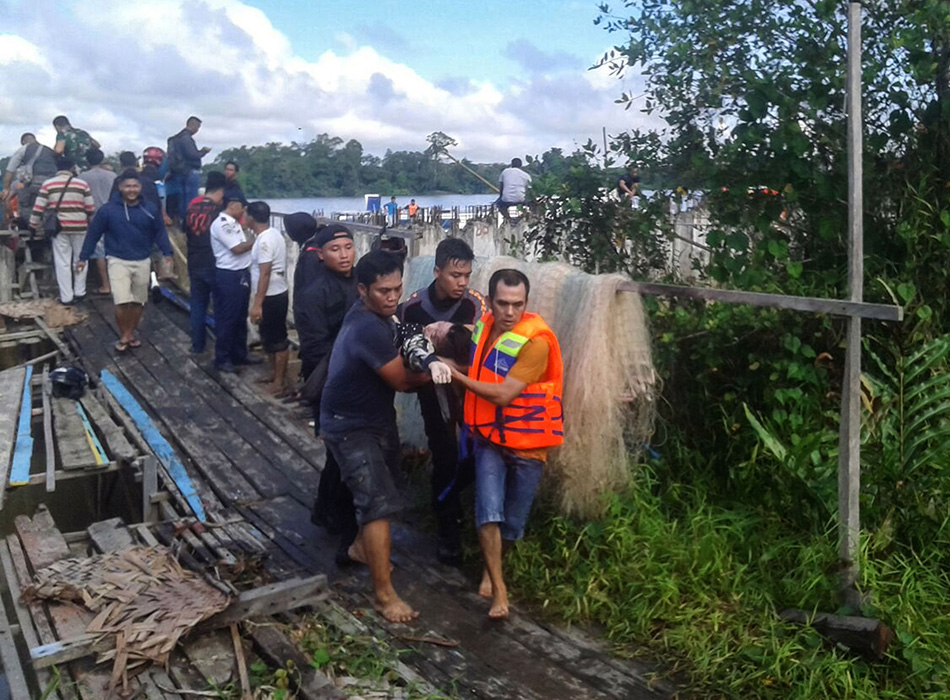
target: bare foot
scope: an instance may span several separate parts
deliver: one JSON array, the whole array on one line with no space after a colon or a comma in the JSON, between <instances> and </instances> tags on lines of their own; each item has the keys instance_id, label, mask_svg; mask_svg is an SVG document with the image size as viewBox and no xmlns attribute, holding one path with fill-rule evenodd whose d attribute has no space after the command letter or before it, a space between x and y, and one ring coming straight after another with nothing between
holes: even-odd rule
<instances>
[{"instance_id":1,"label":"bare foot","mask_svg":"<svg viewBox=\"0 0 950 700\"><path fill-rule=\"evenodd\" d=\"M348 550L348 554L351 559L364 565L368 565L366 557L359 539L356 539L350 546Z\"/></svg>"},{"instance_id":2,"label":"bare foot","mask_svg":"<svg viewBox=\"0 0 950 700\"><path fill-rule=\"evenodd\" d=\"M111 294L111 288L107 287L100 287L97 291L97 293L105 295Z\"/></svg>"},{"instance_id":3,"label":"bare foot","mask_svg":"<svg viewBox=\"0 0 950 700\"><path fill-rule=\"evenodd\" d=\"M388 622L403 623L409 622L419 617L419 613L413 609L398 597L394 595L388 602L384 602L377 598L374 607Z\"/></svg>"},{"instance_id":4,"label":"bare foot","mask_svg":"<svg viewBox=\"0 0 950 700\"><path fill-rule=\"evenodd\" d=\"M493 620L506 620L509 616L509 609L506 589L502 586L494 593L492 605L489 611L489 618Z\"/></svg>"},{"instance_id":5,"label":"bare foot","mask_svg":"<svg viewBox=\"0 0 950 700\"><path fill-rule=\"evenodd\" d=\"M478 595L485 598L493 598L493 587L489 576L487 570L483 570L483 576L478 589Z\"/></svg>"},{"instance_id":6,"label":"bare foot","mask_svg":"<svg viewBox=\"0 0 950 700\"><path fill-rule=\"evenodd\" d=\"M271 382L265 389L268 394L276 396L284 391L284 386Z\"/></svg>"}]
</instances>

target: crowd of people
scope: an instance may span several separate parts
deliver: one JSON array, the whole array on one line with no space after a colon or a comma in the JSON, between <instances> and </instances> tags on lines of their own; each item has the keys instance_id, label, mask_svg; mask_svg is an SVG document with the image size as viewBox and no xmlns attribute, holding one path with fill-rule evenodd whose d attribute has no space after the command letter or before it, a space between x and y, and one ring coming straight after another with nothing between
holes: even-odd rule
<instances>
[{"instance_id":1,"label":"crowd of people","mask_svg":"<svg viewBox=\"0 0 950 700\"><path fill-rule=\"evenodd\" d=\"M475 526L485 565L479 593L490 600L489 617L504 620L510 612L501 561L512 542L521 539L550 448L564 441L561 403L563 367L557 338L541 317L526 311L531 281L515 268L493 273L485 297L469 287L475 254L463 240L449 237L437 246L432 283L414 292L401 304L406 247L402 237L382 238L357 262L352 232L343 224L320 225L303 211L283 217L285 232L300 247L290 300L285 237L271 225L271 210L263 200L248 203L237 182L238 164L207 173L203 192L199 194L201 158L208 152L193 143L201 123L195 116L168 143L168 154L156 146L144 149L141 169L133 152L122 153L119 175L104 166L100 146L89 134L57 116L57 142L51 150L26 133L4 176L4 203L18 200L22 224L51 238L60 302L73 303L86 294L86 269L89 259L100 265L100 291L112 294L119 336L114 351L124 354L142 345L136 333L154 278L151 256L157 246L168 274L173 252L166 226L177 219L185 234L190 292L191 353L206 354L209 304L214 310L214 366L220 373L238 373L240 366L262 362L248 351L247 319L259 326L262 348L269 363L268 390L276 395L288 392L288 317L291 312L298 333L301 376L297 397L312 406L316 433L328 448L314 506L314 522L339 535L338 564L362 563L370 568L378 611L389 621L408 622L419 615L394 590L391 577L391 519L404 508L394 392L417 392L432 460L431 493L438 529L437 558L449 565L461 564L463 511L459 493L475 482ZM81 158L87 169L75 172Z\"/></svg>"}]
</instances>

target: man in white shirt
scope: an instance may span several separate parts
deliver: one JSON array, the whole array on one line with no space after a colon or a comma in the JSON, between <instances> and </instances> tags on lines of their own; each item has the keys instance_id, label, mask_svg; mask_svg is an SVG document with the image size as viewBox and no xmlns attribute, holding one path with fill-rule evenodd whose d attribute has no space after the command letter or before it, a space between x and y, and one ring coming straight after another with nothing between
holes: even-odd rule
<instances>
[{"instance_id":1,"label":"man in white shirt","mask_svg":"<svg viewBox=\"0 0 950 700\"><path fill-rule=\"evenodd\" d=\"M518 158L513 158L509 167L502 171L499 182L500 194L496 204L506 221L509 217L508 208L513 205L525 203L527 189L532 181L531 176L521 169L522 161Z\"/></svg>"},{"instance_id":2,"label":"man in white shirt","mask_svg":"<svg viewBox=\"0 0 950 700\"><path fill-rule=\"evenodd\" d=\"M213 295L216 340L215 347L215 366L220 372L236 373L236 366L257 363L248 356L246 320L250 293L250 271L252 242L248 240L239 222L245 211L244 203L239 199L225 200L225 209L213 222L210 229L210 237L216 265Z\"/></svg>"},{"instance_id":3,"label":"man in white shirt","mask_svg":"<svg viewBox=\"0 0 950 700\"><path fill-rule=\"evenodd\" d=\"M249 226L255 237L251 253L251 265L252 287L256 290L250 313L251 322L259 325L262 348L267 355L271 371L268 390L271 394L278 394L284 390L289 352L286 321L289 303L288 286L285 275L287 260L286 244L282 234L270 226L270 208L265 202L255 201L247 207Z\"/></svg>"}]
</instances>

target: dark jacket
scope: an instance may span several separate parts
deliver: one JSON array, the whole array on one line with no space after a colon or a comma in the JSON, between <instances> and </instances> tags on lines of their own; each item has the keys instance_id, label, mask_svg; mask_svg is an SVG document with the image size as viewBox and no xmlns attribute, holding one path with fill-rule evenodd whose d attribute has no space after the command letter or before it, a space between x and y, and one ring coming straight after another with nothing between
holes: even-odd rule
<instances>
[{"instance_id":1,"label":"dark jacket","mask_svg":"<svg viewBox=\"0 0 950 700\"><path fill-rule=\"evenodd\" d=\"M205 196L195 200L189 205L183 225L187 243L187 255L189 270L214 270L216 266L210 235L210 227L217 216L224 208Z\"/></svg>"},{"instance_id":2,"label":"dark jacket","mask_svg":"<svg viewBox=\"0 0 950 700\"><path fill-rule=\"evenodd\" d=\"M311 277L302 288L295 288L293 313L300 344L299 355L302 362L313 367L332 351L333 344L342 326L344 317L358 297L356 274L346 277L327 270L321 263L316 275Z\"/></svg>"},{"instance_id":3,"label":"dark jacket","mask_svg":"<svg viewBox=\"0 0 950 700\"><path fill-rule=\"evenodd\" d=\"M169 152L173 147L176 151L174 158L170 158L173 164L173 171L180 173L195 170L200 170L203 155L196 146L193 135L186 127L168 140Z\"/></svg>"},{"instance_id":4,"label":"dark jacket","mask_svg":"<svg viewBox=\"0 0 950 700\"><path fill-rule=\"evenodd\" d=\"M477 292L468 288L459 300L437 300L434 281L427 287L416 291L397 309L397 317L403 322L425 325L439 321L444 321L460 324L474 324L488 310L484 298Z\"/></svg>"},{"instance_id":5,"label":"dark jacket","mask_svg":"<svg viewBox=\"0 0 950 700\"><path fill-rule=\"evenodd\" d=\"M131 206L126 204L119 193L115 193L98 211L89 226L80 255L80 260L85 261L93 254L99 239L105 236L105 253L107 257L114 257L126 260L143 260L149 258L153 247L157 245L164 256L171 257L173 253L160 212L152 205L139 197L137 203Z\"/></svg>"},{"instance_id":6,"label":"dark jacket","mask_svg":"<svg viewBox=\"0 0 950 700\"><path fill-rule=\"evenodd\" d=\"M298 297L298 291L302 290L324 270L323 264L319 257L320 246L316 243L315 238L311 237L305 242L301 244L298 259L295 267L293 281L293 305L295 309L299 306Z\"/></svg>"},{"instance_id":7,"label":"dark jacket","mask_svg":"<svg viewBox=\"0 0 950 700\"><path fill-rule=\"evenodd\" d=\"M225 201L237 199L247 204L247 200L240 185L237 180L234 180L226 182L224 193Z\"/></svg>"}]
</instances>

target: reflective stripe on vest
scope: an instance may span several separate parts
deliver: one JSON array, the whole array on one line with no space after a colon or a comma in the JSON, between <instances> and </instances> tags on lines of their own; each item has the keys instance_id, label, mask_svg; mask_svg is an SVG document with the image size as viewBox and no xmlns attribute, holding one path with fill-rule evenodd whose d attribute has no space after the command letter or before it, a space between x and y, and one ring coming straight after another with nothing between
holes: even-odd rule
<instances>
[{"instance_id":1,"label":"reflective stripe on vest","mask_svg":"<svg viewBox=\"0 0 950 700\"><path fill-rule=\"evenodd\" d=\"M486 355L484 344L490 335L493 319L488 313L477 322L472 338L472 361L468 376L474 380L493 383L502 383L525 345L533 338L542 337L548 346L548 364L543 381L533 382L506 407L501 407L478 397L472 392L467 392L465 400L465 422L468 428L492 442L513 449L532 449L558 445L563 442L563 414L561 401L563 366L557 338L539 315L527 313L512 331L501 334Z\"/></svg>"}]
</instances>

